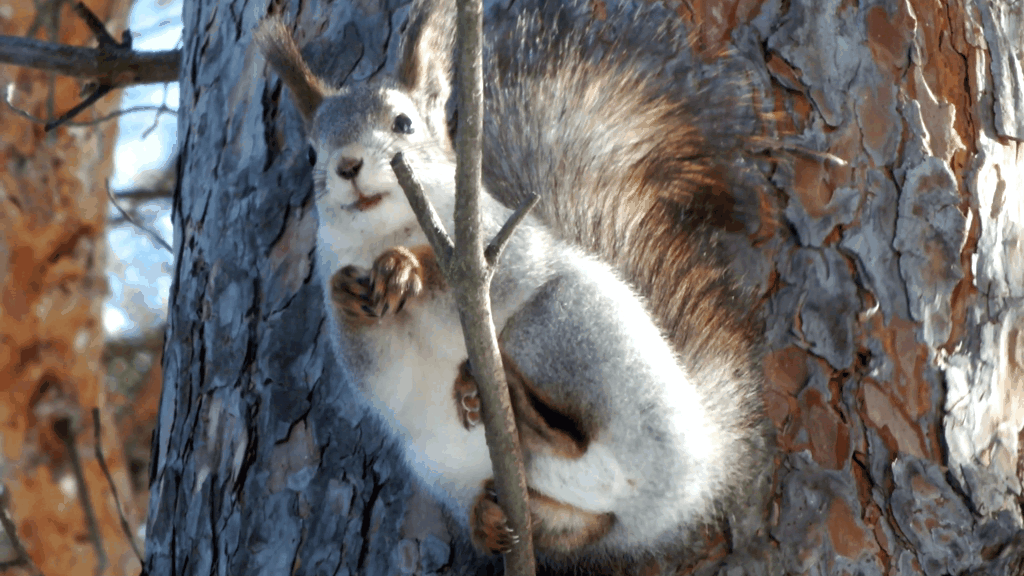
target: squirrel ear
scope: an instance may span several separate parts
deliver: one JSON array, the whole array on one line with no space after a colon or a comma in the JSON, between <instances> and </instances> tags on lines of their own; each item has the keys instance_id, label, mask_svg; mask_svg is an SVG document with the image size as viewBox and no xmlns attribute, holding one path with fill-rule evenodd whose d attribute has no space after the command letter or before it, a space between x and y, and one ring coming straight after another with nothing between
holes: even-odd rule
<instances>
[{"instance_id":1,"label":"squirrel ear","mask_svg":"<svg viewBox=\"0 0 1024 576\"><path fill-rule=\"evenodd\" d=\"M329 92L326 83L311 71L302 56L290 32L282 20L276 16L270 16L262 21L254 33L254 40L272 68L281 78L290 90L292 98L302 117L307 133L311 127L312 120L322 101Z\"/></svg>"},{"instance_id":2,"label":"squirrel ear","mask_svg":"<svg viewBox=\"0 0 1024 576\"><path fill-rule=\"evenodd\" d=\"M452 59L456 33L455 16L455 0L414 0L404 38L400 48L400 58L397 68L397 80L414 97L425 97L427 105L444 107L451 91Z\"/></svg>"}]
</instances>

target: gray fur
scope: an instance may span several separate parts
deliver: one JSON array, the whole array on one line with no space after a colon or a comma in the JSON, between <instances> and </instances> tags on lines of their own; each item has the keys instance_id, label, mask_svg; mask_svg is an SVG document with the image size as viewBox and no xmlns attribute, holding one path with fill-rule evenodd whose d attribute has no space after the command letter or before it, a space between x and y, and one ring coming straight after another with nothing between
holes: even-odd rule
<instances>
[{"instance_id":1,"label":"gray fur","mask_svg":"<svg viewBox=\"0 0 1024 576\"><path fill-rule=\"evenodd\" d=\"M710 257L715 239L703 223L687 220L719 157L737 152L749 127L741 112L713 120L695 102L669 92L670 81L657 77L638 54L647 41L667 52L688 49L663 22L644 13L609 16L608 23L567 32L565 15L550 11L492 31L499 39L488 47L483 184L494 196L482 200L484 230L493 235L511 212L506 207L532 191L542 194L536 217L528 217L507 247L492 286L494 316L502 347L526 377L558 405L570 407L595 432L583 456L575 460L526 453L529 485L541 492L583 510L615 514L615 525L605 537L567 554L552 553L550 560L572 562L647 557L693 548L693 531L718 520L749 492L767 466L770 445L761 397L760 338L750 296L735 287L724 266ZM326 94L309 130L319 158L315 172L320 219L319 267L325 283L343 265L369 266L384 249L426 242L387 165L395 151L403 151L449 230L452 226L454 157L445 126L454 21L453 1L415 2L396 80ZM482 430L462 431L450 396L457 368L466 355L454 302L448 292L439 292L366 330L350 331L333 321L336 350L371 402L404 443L411 466L461 520L490 469ZM357 214L346 208L353 187L332 175L337 156L355 150L365 162L366 190L387 192L379 208ZM418 133L392 136L387 129L399 112L414 117ZM701 97L708 96L707 81L696 72L685 76ZM661 208L665 198L685 208L677 217ZM663 227L653 233L644 226L656 216ZM610 34L620 39L607 45L594 39ZM714 85L732 94L732 86L724 80Z\"/></svg>"}]
</instances>

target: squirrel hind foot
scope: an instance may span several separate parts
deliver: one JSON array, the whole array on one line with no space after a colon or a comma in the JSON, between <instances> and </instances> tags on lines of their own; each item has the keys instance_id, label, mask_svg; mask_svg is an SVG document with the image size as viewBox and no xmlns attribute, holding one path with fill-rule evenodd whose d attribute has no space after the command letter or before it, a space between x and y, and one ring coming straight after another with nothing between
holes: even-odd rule
<instances>
[{"instance_id":1,"label":"squirrel hind foot","mask_svg":"<svg viewBox=\"0 0 1024 576\"><path fill-rule=\"evenodd\" d=\"M477 549L487 554L495 554L508 552L514 544L518 542L518 537L512 529L507 525L507 515L497 502L494 490L494 482L492 478L484 482L484 487L478 495L470 510L469 519L471 541Z\"/></svg>"},{"instance_id":2,"label":"squirrel hind foot","mask_svg":"<svg viewBox=\"0 0 1024 576\"><path fill-rule=\"evenodd\" d=\"M599 541L611 530L616 521L614 513L593 513L555 500L530 488L529 492L531 519L534 545L539 552L550 555L570 557L584 547ZM520 539L508 525L506 513L497 501L493 479L487 479L469 511L470 533L473 544L482 552L490 554L505 553Z\"/></svg>"},{"instance_id":3,"label":"squirrel hind foot","mask_svg":"<svg viewBox=\"0 0 1024 576\"><path fill-rule=\"evenodd\" d=\"M481 403L476 382L473 378L468 359L459 366L454 386L454 396L457 413L460 421L467 430L471 430L481 423L480 407Z\"/></svg>"},{"instance_id":4,"label":"squirrel hind foot","mask_svg":"<svg viewBox=\"0 0 1024 576\"><path fill-rule=\"evenodd\" d=\"M595 513L555 500L531 489L530 494L530 506L533 524L534 545L540 550L550 555L571 555L581 548L600 541L611 531L616 521L614 513Z\"/></svg>"},{"instance_id":5,"label":"squirrel hind foot","mask_svg":"<svg viewBox=\"0 0 1024 576\"><path fill-rule=\"evenodd\" d=\"M591 434L570 411L559 407L520 372L515 363L503 351L502 359L511 402L524 451L549 454L568 459L577 459L586 452L591 440ZM469 431L480 423L480 402L477 385L468 359L459 366L453 389L453 395L458 416L464 427Z\"/></svg>"}]
</instances>

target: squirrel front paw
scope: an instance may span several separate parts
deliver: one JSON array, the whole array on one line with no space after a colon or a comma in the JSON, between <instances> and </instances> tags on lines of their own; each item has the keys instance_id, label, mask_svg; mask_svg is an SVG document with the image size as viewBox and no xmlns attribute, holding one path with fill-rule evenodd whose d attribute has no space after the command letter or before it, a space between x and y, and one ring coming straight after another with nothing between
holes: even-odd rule
<instances>
[{"instance_id":1,"label":"squirrel front paw","mask_svg":"<svg viewBox=\"0 0 1024 576\"><path fill-rule=\"evenodd\" d=\"M480 407L481 403L479 396L477 384L471 372L469 361L465 360L460 366L454 384L454 396L457 413L463 425L467 430L471 430L481 423Z\"/></svg>"},{"instance_id":2,"label":"squirrel front paw","mask_svg":"<svg viewBox=\"0 0 1024 576\"><path fill-rule=\"evenodd\" d=\"M330 289L332 302L343 318L356 324L369 325L378 322L389 313L396 314L402 311L408 300L422 294L424 287L424 267L413 251L403 247L395 247L387 250L376 259L370 271L354 266L343 267L332 276Z\"/></svg>"},{"instance_id":3,"label":"squirrel front paw","mask_svg":"<svg viewBox=\"0 0 1024 576\"><path fill-rule=\"evenodd\" d=\"M469 518L471 539L475 546L486 553L490 554L507 553L519 540L519 536L507 525L507 517L504 511L498 503L493 479L489 479L485 482L482 490L471 509Z\"/></svg>"}]
</instances>

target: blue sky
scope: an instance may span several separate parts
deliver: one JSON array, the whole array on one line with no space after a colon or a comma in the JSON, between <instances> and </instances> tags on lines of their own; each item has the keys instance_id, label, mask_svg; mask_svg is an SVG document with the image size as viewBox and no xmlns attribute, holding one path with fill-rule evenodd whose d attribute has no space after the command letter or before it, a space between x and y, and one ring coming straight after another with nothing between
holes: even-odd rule
<instances>
[{"instance_id":1,"label":"blue sky","mask_svg":"<svg viewBox=\"0 0 1024 576\"><path fill-rule=\"evenodd\" d=\"M104 310L104 326L110 336L126 335L149 328L164 321L173 267L171 255L130 224L108 227L108 239L111 251L108 273L111 294ZM116 192L144 185L147 172L165 166L171 158L175 149L177 118L169 114L158 115L153 112L138 112L122 116L119 121L120 131L116 147L111 188ZM132 10L130 26L134 36L133 47L142 50L170 49L179 45L181 36L181 0L138 0ZM158 106L165 102L169 108L178 109L178 84L137 86L124 91L121 108L146 105ZM146 224L160 234L168 243L172 242L170 202L152 202L139 208ZM111 206L110 216L115 219L120 214Z\"/></svg>"}]
</instances>

